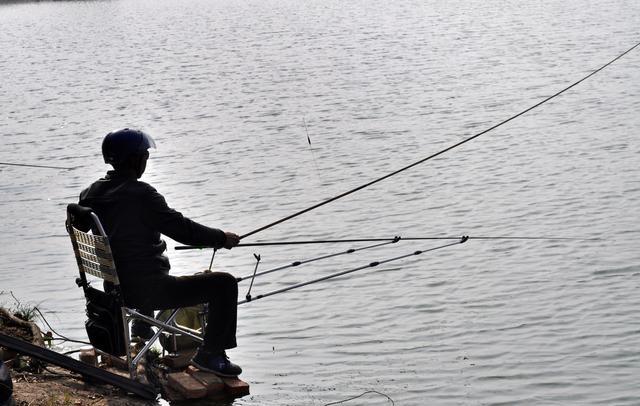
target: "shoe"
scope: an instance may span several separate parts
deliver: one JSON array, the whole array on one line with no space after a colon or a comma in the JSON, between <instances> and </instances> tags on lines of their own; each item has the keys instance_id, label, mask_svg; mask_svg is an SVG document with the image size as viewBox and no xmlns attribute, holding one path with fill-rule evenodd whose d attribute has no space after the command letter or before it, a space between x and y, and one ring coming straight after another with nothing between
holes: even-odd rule
<instances>
[{"instance_id":1,"label":"shoe","mask_svg":"<svg viewBox=\"0 0 640 406\"><path fill-rule=\"evenodd\" d=\"M203 371L210 372L219 376L226 377L236 377L241 374L242 370L241 367L231 362L225 352L223 351L215 353L210 353L200 348L191 360L191 365Z\"/></svg>"},{"instance_id":2,"label":"shoe","mask_svg":"<svg viewBox=\"0 0 640 406\"><path fill-rule=\"evenodd\" d=\"M135 319L132 323L131 330L131 337L138 337L145 340L149 340L153 337L154 333L153 328L152 330L151 325L143 321Z\"/></svg>"}]
</instances>

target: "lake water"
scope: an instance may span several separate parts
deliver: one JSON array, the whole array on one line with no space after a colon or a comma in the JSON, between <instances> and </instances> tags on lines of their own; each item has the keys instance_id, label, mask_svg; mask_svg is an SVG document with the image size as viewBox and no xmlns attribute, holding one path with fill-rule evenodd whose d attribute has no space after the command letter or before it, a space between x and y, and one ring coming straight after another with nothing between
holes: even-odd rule
<instances>
[{"instance_id":1,"label":"lake water","mask_svg":"<svg viewBox=\"0 0 640 406\"><path fill-rule=\"evenodd\" d=\"M528 107L592 71L640 41L640 1L543 0L534 2L413 0L383 1L200 0L182 1L121 0L0 4L0 161L75 167L69 171L0 166L0 280L1 302L12 304L8 290L24 302L38 304L56 330L76 339L85 339L83 295L73 282L77 271L64 225L66 203L76 202L79 191L107 171L100 154L100 140L111 129L132 125L148 131L158 141L143 179L156 187L173 206L197 221L242 234L441 150ZM600 238L588 241L475 240L240 306L237 348L229 353L242 368L253 393L233 405L323 405L376 389L402 405L640 405L640 87L640 48L579 86L530 113L455 150L355 194L250 237L245 241L408 236L552 236ZM405 242L318 262L256 279L253 296L302 281L442 244L437 241ZM260 270L358 246L354 245L246 248L219 253L213 266L240 276L253 272L254 252L262 255ZM211 252L175 251L168 241L174 274L188 274L208 267ZM388 398L372 393L346 404L388 405Z\"/></svg>"}]
</instances>

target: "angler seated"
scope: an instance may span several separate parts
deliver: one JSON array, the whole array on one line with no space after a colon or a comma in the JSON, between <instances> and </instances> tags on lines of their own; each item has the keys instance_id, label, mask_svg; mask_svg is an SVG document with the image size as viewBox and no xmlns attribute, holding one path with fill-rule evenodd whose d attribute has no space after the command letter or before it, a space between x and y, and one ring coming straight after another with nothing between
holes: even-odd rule
<instances>
[{"instance_id":1,"label":"angler seated","mask_svg":"<svg viewBox=\"0 0 640 406\"><path fill-rule=\"evenodd\" d=\"M177 277L169 275L170 265L168 258L163 254L167 244L160 238L162 234L184 244L230 249L239 243L239 237L234 233L204 226L189 219L168 206L163 196L147 183L138 180L145 171L150 148L155 148L156 144L150 136L142 131L125 128L107 134L102 143L102 152L105 162L113 166L113 170L81 192L79 204L91 208L100 218L109 238L125 304L146 314L153 314L153 310L163 310L208 303L208 322L204 330L203 343L192 360L192 364L200 369L223 376L238 376L241 372L241 368L228 360L225 350L236 347L237 303L237 279L228 273L213 272ZM132 334L146 336L151 331L149 325L134 324Z\"/></svg>"}]
</instances>

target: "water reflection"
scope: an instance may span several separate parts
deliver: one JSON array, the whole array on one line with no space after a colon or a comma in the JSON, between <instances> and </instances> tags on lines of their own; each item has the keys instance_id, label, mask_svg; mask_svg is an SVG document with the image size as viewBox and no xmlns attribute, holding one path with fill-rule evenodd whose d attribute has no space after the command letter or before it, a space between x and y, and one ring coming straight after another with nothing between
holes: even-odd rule
<instances>
[{"instance_id":1,"label":"water reflection","mask_svg":"<svg viewBox=\"0 0 640 406\"><path fill-rule=\"evenodd\" d=\"M246 232L417 160L505 118L558 90L637 41L633 36L640 8L617 0L601 3L597 13L580 1L510 4L491 2L223 2L197 1L41 2L0 8L1 47L0 131L3 135L0 161L79 167L70 173L0 166L0 208L2 215L0 290L11 289L20 299L40 303L55 328L75 338L84 338L82 293L74 286L75 264L63 228L65 204L75 201L80 190L107 170L100 160L100 140L110 129L134 125L152 133L160 145L144 177L187 215L205 223ZM357 274L240 307L239 348L230 356L245 367L254 394L236 404L325 404L374 387L403 404L517 403L637 404L637 327L632 314L637 307L639 191L637 132L638 56L635 52L552 103L428 165L257 235L264 240L404 235L534 235L599 236L602 241L579 243L469 241L458 248L405 263L399 271ZM408 243L264 278L252 289L258 293L423 247ZM265 268L332 252L328 247L235 250L216 259L215 266L238 275L252 272L252 252L261 253ZM169 244L174 274L192 273L207 266L210 253L175 252ZM308 146L303 118L312 137L317 169Z\"/></svg>"}]
</instances>

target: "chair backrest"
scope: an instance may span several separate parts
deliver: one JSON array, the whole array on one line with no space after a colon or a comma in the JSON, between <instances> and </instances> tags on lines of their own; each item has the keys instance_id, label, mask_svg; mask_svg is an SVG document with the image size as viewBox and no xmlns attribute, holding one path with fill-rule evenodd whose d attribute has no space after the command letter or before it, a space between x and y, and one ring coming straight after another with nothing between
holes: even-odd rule
<instances>
[{"instance_id":1,"label":"chair backrest","mask_svg":"<svg viewBox=\"0 0 640 406\"><path fill-rule=\"evenodd\" d=\"M88 318L85 324L89 340L96 349L118 357L127 353L128 340L125 336L125 323L122 312L122 298L115 264L107 235L97 215L89 208L74 204L68 204L66 226L71 240L80 275L76 282L83 290L87 302L86 313ZM87 279L87 274L96 277L105 281L104 290L97 289L91 286Z\"/></svg>"},{"instance_id":2,"label":"chair backrest","mask_svg":"<svg viewBox=\"0 0 640 406\"><path fill-rule=\"evenodd\" d=\"M114 260L107 235L98 217L91 209L75 204L69 204L67 207L67 218L66 225L73 247L82 282L86 285L86 273L109 282L114 285L119 285L119 281Z\"/></svg>"}]
</instances>

